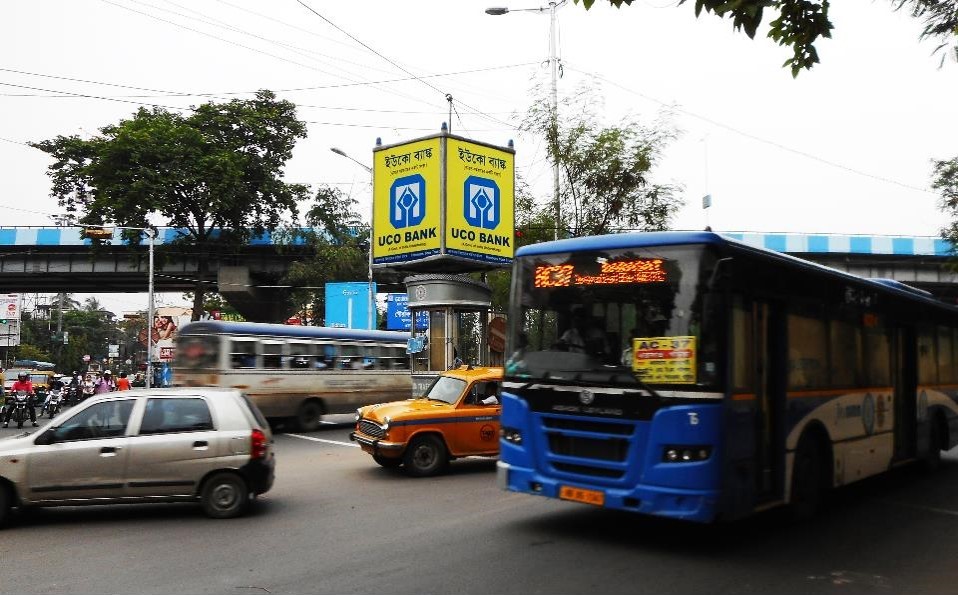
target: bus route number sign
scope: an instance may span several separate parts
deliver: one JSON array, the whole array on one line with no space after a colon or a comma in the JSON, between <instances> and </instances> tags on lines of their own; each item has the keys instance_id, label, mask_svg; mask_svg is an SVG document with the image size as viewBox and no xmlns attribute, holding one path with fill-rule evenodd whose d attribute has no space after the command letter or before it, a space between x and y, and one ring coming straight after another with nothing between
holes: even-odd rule
<instances>
[{"instance_id":1,"label":"bus route number sign","mask_svg":"<svg viewBox=\"0 0 958 595\"><path fill-rule=\"evenodd\" d=\"M694 384L696 380L696 336L676 336L674 337L650 337L633 339L632 350L633 357L632 370L645 382L664 384Z\"/></svg>"}]
</instances>

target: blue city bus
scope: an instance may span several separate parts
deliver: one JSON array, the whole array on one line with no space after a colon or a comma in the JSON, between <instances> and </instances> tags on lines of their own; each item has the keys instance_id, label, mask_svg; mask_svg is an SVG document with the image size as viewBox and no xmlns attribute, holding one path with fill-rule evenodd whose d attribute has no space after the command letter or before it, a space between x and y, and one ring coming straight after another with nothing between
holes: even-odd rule
<instances>
[{"instance_id":1,"label":"blue city bus","mask_svg":"<svg viewBox=\"0 0 958 595\"><path fill-rule=\"evenodd\" d=\"M916 460L937 467L942 452L958 443L958 308L935 300L928 293L890 280L869 280L707 232L653 232L579 238L525 246L517 251L513 270L508 354L503 389L498 480L503 489L659 516L703 522L737 519L774 506L789 505L801 516L812 515L830 490Z\"/></svg>"}]
</instances>

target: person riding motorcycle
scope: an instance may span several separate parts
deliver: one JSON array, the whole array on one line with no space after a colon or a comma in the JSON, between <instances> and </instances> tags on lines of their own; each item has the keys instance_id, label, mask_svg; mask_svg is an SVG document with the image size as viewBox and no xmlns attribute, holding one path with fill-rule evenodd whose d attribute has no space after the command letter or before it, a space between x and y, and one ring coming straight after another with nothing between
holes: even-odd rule
<instances>
[{"instance_id":1,"label":"person riding motorcycle","mask_svg":"<svg viewBox=\"0 0 958 595\"><path fill-rule=\"evenodd\" d=\"M88 374L87 375L81 386L81 400L84 400L89 397L93 395L95 391L95 384L92 375Z\"/></svg>"},{"instance_id":2,"label":"person riding motorcycle","mask_svg":"<svg viewBox=\"0 0 958 595\"><path fill-rule=\"evenodd\" d=\"M34 388L26 372L20 372L18 376L18 380L14 382L11 388L12 395L16 395L20 391L25 391L28 395L27 407L33 427L37 427L36 416L33 400ZM8 403L6 414L3 421L3 428L7 428L15 407Z\"/></svg>"},{"instance_id":3,"label":"person riding motorcycle","mask_svg":"<svg viewBox=\"0 0 958 595\"><path fill-rule=\"evenodd\" d=\"M54 391L60 391L62 393L65 389L65 384L63 380L63 375L59 374L54 374L50 383L46 397L41 407L41 412L46 411L50 402Z\"/></svg>"}]
</instances>

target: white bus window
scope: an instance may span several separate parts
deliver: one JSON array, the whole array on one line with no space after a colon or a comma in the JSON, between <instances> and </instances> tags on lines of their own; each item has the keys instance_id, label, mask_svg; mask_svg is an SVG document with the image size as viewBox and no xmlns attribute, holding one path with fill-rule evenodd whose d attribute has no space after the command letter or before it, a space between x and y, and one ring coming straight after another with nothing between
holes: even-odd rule
<instances>
[{"instance_id":1,"label":"white bus window","mask_svg":"<svg viewBox=\"0 0 958 595\"><path fill-rule=\"evenodd\" d=\"M409 369L409 356L404 348L398 347L383 347L384 356L380 359L382 369L403 370Z\"/></svg>"},{"instance_id":2,"label":"white bus window","mask_svg":"<svg viewBox=\"0 0 958 595\"><path fill-rule=\"evenodd\" d=\"M384 352L384 348L378 345L368 345L363 348L364 357L363 360L363 369L381 369L385 367L382 359Z\"/></svg>"},{"instance_id":3,"label":"white bus window","mask_svg":"<svg viewBox=\"0 0 958 595\"><path fill-rule=\"evenodd\" d=\"M232 339L230 343L230 360L232 368L256 368L256 344L255 340Z\"/></svg>"},{"instance_id":4,"label":"white bus window","mask_svg":"<svg viewBox=\"0 0 958 595\"><path fill-rule=\"evenodd\" d=\"M362 364L361 359L360 346L357 344L344 344L339 346L338 355L336 359L336 369L356 369L360 368Z\"/></svg>"},{"instance_id":5,"label":"white bus window","mask_svg":"<svg viewBox=\"0 0 958 595\"><path fill-rule=\"evenodd\" d=\"M302 343L290 342L288 345L288 354L289 368L294 369L309 369L314 367L315 353L315 345L308 343Z\"/></svg>"},{"instance_id":6,"label":"white bus window","mask_svg":"<svg viewBox=\"0 0 958 595\"><path fill-rule=\"evenodd\" d=\"M336 346L332 344L319 344L317 347L317 357L313 364L314 367L318 369L335 368Z\"/></svg>"},{"instance_id":7,"label":"white bus window","mask_svg":"<svg viewBox=\"0 0 958 595\"><path fill-rule=\"evenodd\" d=\"M268 369L280 369L284 366L282 364L283 358L283 344L279 342L264 342L261 345L263 357L262 356L263 368Z\"/></svg>"}]
</instances>

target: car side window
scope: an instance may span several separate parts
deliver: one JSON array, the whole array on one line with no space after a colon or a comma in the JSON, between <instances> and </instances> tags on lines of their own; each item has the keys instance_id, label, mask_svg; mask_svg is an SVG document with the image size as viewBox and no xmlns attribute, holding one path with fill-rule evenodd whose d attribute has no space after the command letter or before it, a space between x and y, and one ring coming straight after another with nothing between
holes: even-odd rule
<instances>
[{"instance_id":1,"label":"car side window","mask_svg":"<svg viewBox=\"0 0 958 595\"><path fill-rule=\"evenodd\" d=\"M59 441L73 441L116 437L124 436L134 404L132 399L102 402L89 407L65 421L56 431L56 436Z\"/></svg>"},{"instance_id":2,"label":"car side window","mask_svg":"<svg viewBox=\"0 0 958 595\"><path fill-rule=\"evenodd\" d=\"M152 398L147 401L139 432L142 435L189 432L210 430L214 429L211 415L208 405L202 398Z\"/></svg>"}]
</instances>

